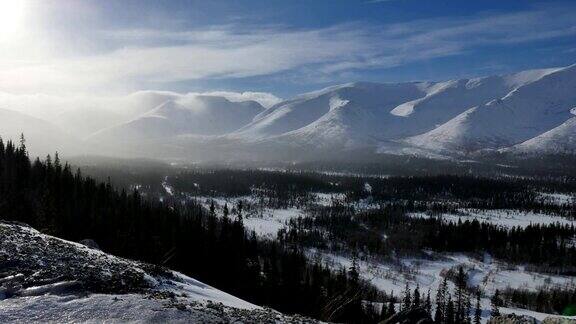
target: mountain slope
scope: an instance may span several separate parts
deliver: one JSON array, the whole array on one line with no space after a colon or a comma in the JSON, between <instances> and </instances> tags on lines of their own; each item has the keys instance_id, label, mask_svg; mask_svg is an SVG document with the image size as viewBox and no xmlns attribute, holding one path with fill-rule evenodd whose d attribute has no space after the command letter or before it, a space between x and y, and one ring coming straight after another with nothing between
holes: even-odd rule
<instances>
[{"instance_id":1,"label":"mountain slope","mask_svg":"<svg viewBox=\"0 0 576 324\"><path fill-rule=\"evenodd\" d=\"M555 70L531 82L526 83L515 89L502 98L496 98L485 104L471 108L447 122L431 131L408 139L407 143L434 150L445 150L470 151L488 148L498 148L510 146L528 140L561 124L571 117L570 109L576 105L576 65L565 68Z\"/></svg>"},{"instance_id":2,"label":"mountain slope","mask_svg":"<svg viewBox=\"0 0 576 324\"><path fill-rule=\"evenodd\" d=\"M254 121L233 135L250 139L259 138L261 142L310 147L352 149L377 147L380 142L396 141L405 137L418 135L430 131L460 114L470 108L504 96L515 89L557 71L553 69L529 71L508 75L440 82L426 82L391 84L356 83L324 89L278 105L257 116Z\"/></svg>"},{"instance_id":3,"label":"mountain slope","mask_svg":"<svg viewBox=\"0 0 576 324\"><path fill-rule=\"evenodd\" d=\"M2 269L0 276L0 322L112 322L196 322L211 323L234 322L315 322L306 318L285 316L272 310L261 308L183 275L160 267L115 257L93 248L48 236L24 225L0 221L0 262Z\"/></svg>"},{"instance_id":4,"label":"mountain slope","mask_svg":"<svg viewBox=\"0 0 576 324\"><path fill-rule=\"evenodd\" d=\"M327 88L323 90L306 94L292 100L286 101L268 109L256 117L254 121L233 134L234 136L242 138L265 138L270 136L279 135L300 129L320 120L335 111L340 111L342 107L359 107L376 115L384 114L397 105L403 102L424 96L425 94L418 83L383 84L362 82L348 84Z\"/></svg>"},{"instance_id":5,"label":"mountain slope","mask_svg":"<svg viewBox=\"0 0 576 324\"><path fill-rule=\"evenodd\" d=\"M124 141L129 140L143 140L147 139L169 137L184 134L209 135L219 135L234 131L251 121L256 115L264 110L262 106L254 101L232 102L222 97L198 95L177 100L169 100L133 119L127 122L99 131L92 135L90 139L103 141L116 139Z\"/></svg>"},{"instance_id":6,"label":"mountain slope","mask_svg":"<svg viewBox=\"0 0 576 324\"><path fill-rule=\"evenodd\" d=\"M58 150L60 153L77 152L81 151L80 141L62 131L60 128L46 121L23 114L12 110L0 109L0 137L5 141L10 139L15 142L19 142L21 134L25 134L27 148L33 155L39 155L52 154Z\"/></svg>"},{"instance_id":7,"label":"mountain slope","mask_svg":"<svg viewBox=\"0 0 576 324\"><path fill-rule=\"evenodd\" d=\"M572 117L560 125L538 136L516 145L506 151L517 153L555 153L576 154L576 117Z\"/></svg>"}]
</instances>

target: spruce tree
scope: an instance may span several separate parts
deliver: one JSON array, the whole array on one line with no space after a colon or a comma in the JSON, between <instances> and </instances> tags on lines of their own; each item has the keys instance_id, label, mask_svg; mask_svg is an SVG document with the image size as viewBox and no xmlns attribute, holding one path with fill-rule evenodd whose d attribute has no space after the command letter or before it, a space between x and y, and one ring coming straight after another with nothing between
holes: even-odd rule
<instances>
[{"instance_id":1,"label":"spruce tree","mask_svg":"<svg viewBox=\"0 0 576 324\"><path fill-rule=\"evenodd\" d=\"M495 317L500 316L500 313L499 308L501 305L501 303L498 289L497 288L494 294L491 299L491 317Z\"/></svg>"},{"instance_id":2,"label":"spruce tree","mask_svg":"<svg viewBox=\"0 0 576 324\"><path fill-rule=\"evenodd\" d=\"M419 285L417 283L417 285L413 293L412 306L413 308L417 308L420 307L421 302L420 297Z\"/></svg>"},{"instance_id":3,"label":"spruce tree","mask_svg":"<svg viewBox=\"0 0 576 324\"><path fill-rule=\"evenodd\" d=\"M466 319L465 320L466 314L466 285L467 279L462 266L459 266L458 273L455 281L456 287L455 316L456 314L455 320L459 323L464 323Z\"/></svg>"},{"instance_id":4,"label":"spruce tree","mask_svg":"<svg viewBox=\"0 0 576 324\"><path fill-rule=\"evenodd\" d=\"M388 315L388 311L387 304L385 303L383 303L381 308L380 315L379 317L380 321L384 321L390 317L390 315Z\"/></svg>"},{"instance_id":5,"label":"spruce tree","mask_svg":"<svg viewBox=\"0 0 576 324\"><path fill-rule=\"evenodd\" d=\"M477 289L476 292L476 302L474 316L474 324L480 324L481 322L481 316L482 312L481 307L481 294L480 289Z\"/></svg>"},{"instance_id":6,"label":"spruce tree","mask_svg":"<svg viewBox=\"0 0 576 324\"><path fill-rule=\"evenodd\" d=\"M389 300L388 305L387 314L389 317L394 315L396 312L394 302L395 297L394 299L393 291Z\"/></svg>"},{"instance_id":7,"label":"spruce tree","mask_svg":"<svg viewBox=\"0 0 576 324\"><path fill-rule=\"evenodd\" d=\"M408 283L406 283L406 285L402 302L401 310L407 310L411 308L411 294L410 289Z\"/></svg>"},{"instance_id":8,"label":"spruce tree","mask_svg":"<svg viewBox=\"0 0 576 324\"><path fill-rule=\"evenodd\" d=\"M456 313L455 314L454 302L453 304L452 298L450 294L448 294L448 298L446 304L446 309L445 314L444 323L449 324L455 324L455 323L459 324L461 323L455 321Z\"/></svg>"},{"instance_id":9,"label":"spruce tree","mask_svg":"<svg viewBox=\"0 0 576 324\"><path fill-rule=\"evenodd\" d=\"M445 316L446 301L447 285L447 279L445 276L443 282L439 285L436 296L436 307L434 316L434 320L436 323L440 323L444 322Z\"/></svg>"},{"instance_id":10,"label":"spruce tree","mask_svg":"<svg viewBox=\"0 0 576 324\"><path fill-rule=\"evenodd\" d=\"M430 295L431 293L429 288L426 297L426 299L424 303L424 307L426 311L429 315L431 317L432 317L431 308L432 307L431 302L431 297Z\"/></svg>"}]
</instances>

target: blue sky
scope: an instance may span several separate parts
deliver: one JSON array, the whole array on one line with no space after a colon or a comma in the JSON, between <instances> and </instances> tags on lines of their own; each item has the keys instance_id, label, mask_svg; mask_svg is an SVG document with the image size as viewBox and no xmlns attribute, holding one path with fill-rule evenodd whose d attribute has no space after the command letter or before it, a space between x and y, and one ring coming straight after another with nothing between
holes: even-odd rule
<instances>
[{"instance_id":1,"label":"blue sky","mask_svg":"<svg viewBox=\"0 0 576 324\"><path fill-rule=\"evenodd\" d=\"M122 93L143 89L168 90L183 92L223 90L268 92L284 97L334 84L355 81L382 81L439 80L511 72L526 69L576 64L576 1L540 1L502 0L498 1L368 0L259 1L111 0L14 0L26 2L25 14L17 31L0 40L0 67L4 72L0 79L0 91L45 93L82 92Z\"/></svg>"}]
</instances>

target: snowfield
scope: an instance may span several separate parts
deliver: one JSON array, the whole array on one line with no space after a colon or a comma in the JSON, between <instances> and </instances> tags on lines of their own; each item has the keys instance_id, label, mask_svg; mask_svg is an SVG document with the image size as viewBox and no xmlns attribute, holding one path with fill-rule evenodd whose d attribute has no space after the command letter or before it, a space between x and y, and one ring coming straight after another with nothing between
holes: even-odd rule
<instances>
[{"instance_id":1,"label":"snowfield","mask_svg":"<svg viewBox=\"0 0 576 324\"><path fill-rule=\"evenodd\" d=\"M451 221L454 222L477 219L480 222L484 222L509 228L516 227L520 227L524 228L530 225L534 225L538 224L543 225L559 224L564 225L576 225L576 221L559 216L520 211L508 209L496 210L459 209L458 214L453 214L445 213L435 216L425 213L412 213L406 214L410 217L428 218L433 217L439 217L447 222ZM561 196L555 195L552 199L566 199L566 196ZM550 195L545 198L550 199Z\"/></svg>"},{"instance_id":2,"label":"snowfield","mask_svg":"<svg viewBox=\"0 0 576 324\"><path fill-rule=\"evenodd\" d=\"M71 322L179 322L212 323L235 322L281 323L286 322L307 323L316 321L296 316L286 316L275 311L254 305L182 274L160 267L116 257L86 246L45 235L25 225L12 223L0 222L0 317L0 323L17 322L25 323L48 322L66 323Z\"/></svg>"},{"instance_id":3,"label":"snowfield","mask_svg":"<svg viewBox=\"0 0 576 324\"><path fill-rule=\"evenodd\" d=\"M535 290L539 288L559 286L576 288L576 277L548 275L527 271L522 267L516 267L512 268L508 265L494 261L487 254L483 260L478 260L462 254L435 254L430 252L431 259L401 259L394 262L378 260L370 257L362 257L357 260L360 276L371 283L379 289L398 297L402 295L407 283L411 290L419 286L421 294L427 294L429 289L434 304L436 292L443 280L443 276L449 271L457 271L458 267L462 266L468 274L468 286L480 286L486 294L482 299L482 322L486 323L490 316L490 297L496 289L515 288L522 288L530 290ZM333 269L350 268L354 259L350 256L338 255L314 249L309 249L306 254L313 259L319 259ZM503 314L511 313L527 315L542 320L553 315L515 308L500 308ZM448 282L452 289L454 284ZM575 319L576 317L562 317Z\"/></svg>"}]
</instances>

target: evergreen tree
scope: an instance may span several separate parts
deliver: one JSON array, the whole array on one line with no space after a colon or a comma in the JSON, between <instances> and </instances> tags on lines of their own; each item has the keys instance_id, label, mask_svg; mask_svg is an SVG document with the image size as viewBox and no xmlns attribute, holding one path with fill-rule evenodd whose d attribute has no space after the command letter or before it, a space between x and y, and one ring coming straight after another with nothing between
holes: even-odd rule
<instances>
[{"instance_id":1,"label":"evergreen tree","mask_svg":"<svg viewBox=\"0 0 576 324\"><path fill-rule=\"evenodd\" d=\"M388 315L388 311L387 304L385 303L383 303L381 309L379 319L380 321L384 321L390 317L389 313Z\"/></svg>"},{"instance_id":2,"label":"evergreen tree","mask_svg":"<svg viewBox=\"0 0 576 324\"><path fill-rule=\"evenodd\" d=\"M494 294L491 299L491 317L495 317L500 316L499 306L500 307L501 306L501 302L499 294L500 294L498 289L497 288Z\"/></svg>"},{"instance_id":3,"label":"evergreen tree","mask_svg":"<svg viewBox=\"0 0 576 324\"><path fill-rule=\"evenodd\" d=\"M452 300L452 298L450 294L448 294L448 298L447 298L445 314L444 323L449 324L460 324L460 323L456 321L456 316L454 304Z\"/></svg>"},{"instance_id":4,"label":"evergreen tree","mask_svg":"<svg viewBox=\"0 0 576 324\"><path fill-rule=\"evenodd\" d=\"M481 322L481 316L482 312L481 305L481 294L480 289L477 289L476 292L476 302L474 316L474 324L480 324Z\"/></svg>"},{"instance_id":5,"label":"evergreen tree","mask_svg":"<svg viewBox=\"0 0 576 324\"><path fill-rule=\"evenodd\" d=\"M431 297L430 295L431 293L429 288L428 290L424 304L424 307L426 311L430 316L432 319L432 315L433 315L431 311L432 306L431 301Z\"/></svg>"},{"instance_id":6,"label":"evergreen tree","mask_svg":"<svg viewBox=\"0 0 576 324\"><path fill-rule=\"evenodd\" d=\"M447 279L445 276L441 284L439 285L436 296L436 307L434 317L434 321L437 323L443 323L445 319L446 298L447 288Z\"/></svg>"},{"instance_id":7,"label":"evergreen tree","mask_svg":"<svg viewBox=\"0 0 576 324\"><path fill-rule=\"evenodd\" d=\"M405 288L404 292L404 296L403 296L401 309L403 310L407 310L411 308L411 292L408 284L407 282Z\"/></svg>"},{"instance_id":8,"label":"evergreen tree","mask_svg":"<svg viewBox=\"0 0 576 324\"><path fill-rule=\"evenodd\" d=\"M461 323L465 323L466 313L465 315L466 309L466 285L467 279L462 266L458 267L458 273L455 280L456 289L455 314L455 318L456 322Z\"/></svg>"},{"instance_id":9,"label":"evergreen tree","mask_svg":"<svg viewBox=\"0 0 576 324\"><path fill-rule=\"evenodd\" d=\"M394 299L393 291L388 302L387 313L387 314L389 317L394 315L396 312L394 303L395 297Z\"/></svg>"},{"instance_id":10,"label":"evergreen tree","mask_svg":"<svg viewBox=\"0 0 576 324\"><path fill-rule=\"evenodd\" d=\"M412 306L414 308L416 308L420 307L421 303L420 296L419 286L418 283L413 293Z\"/></svg>"}]
</instances>

